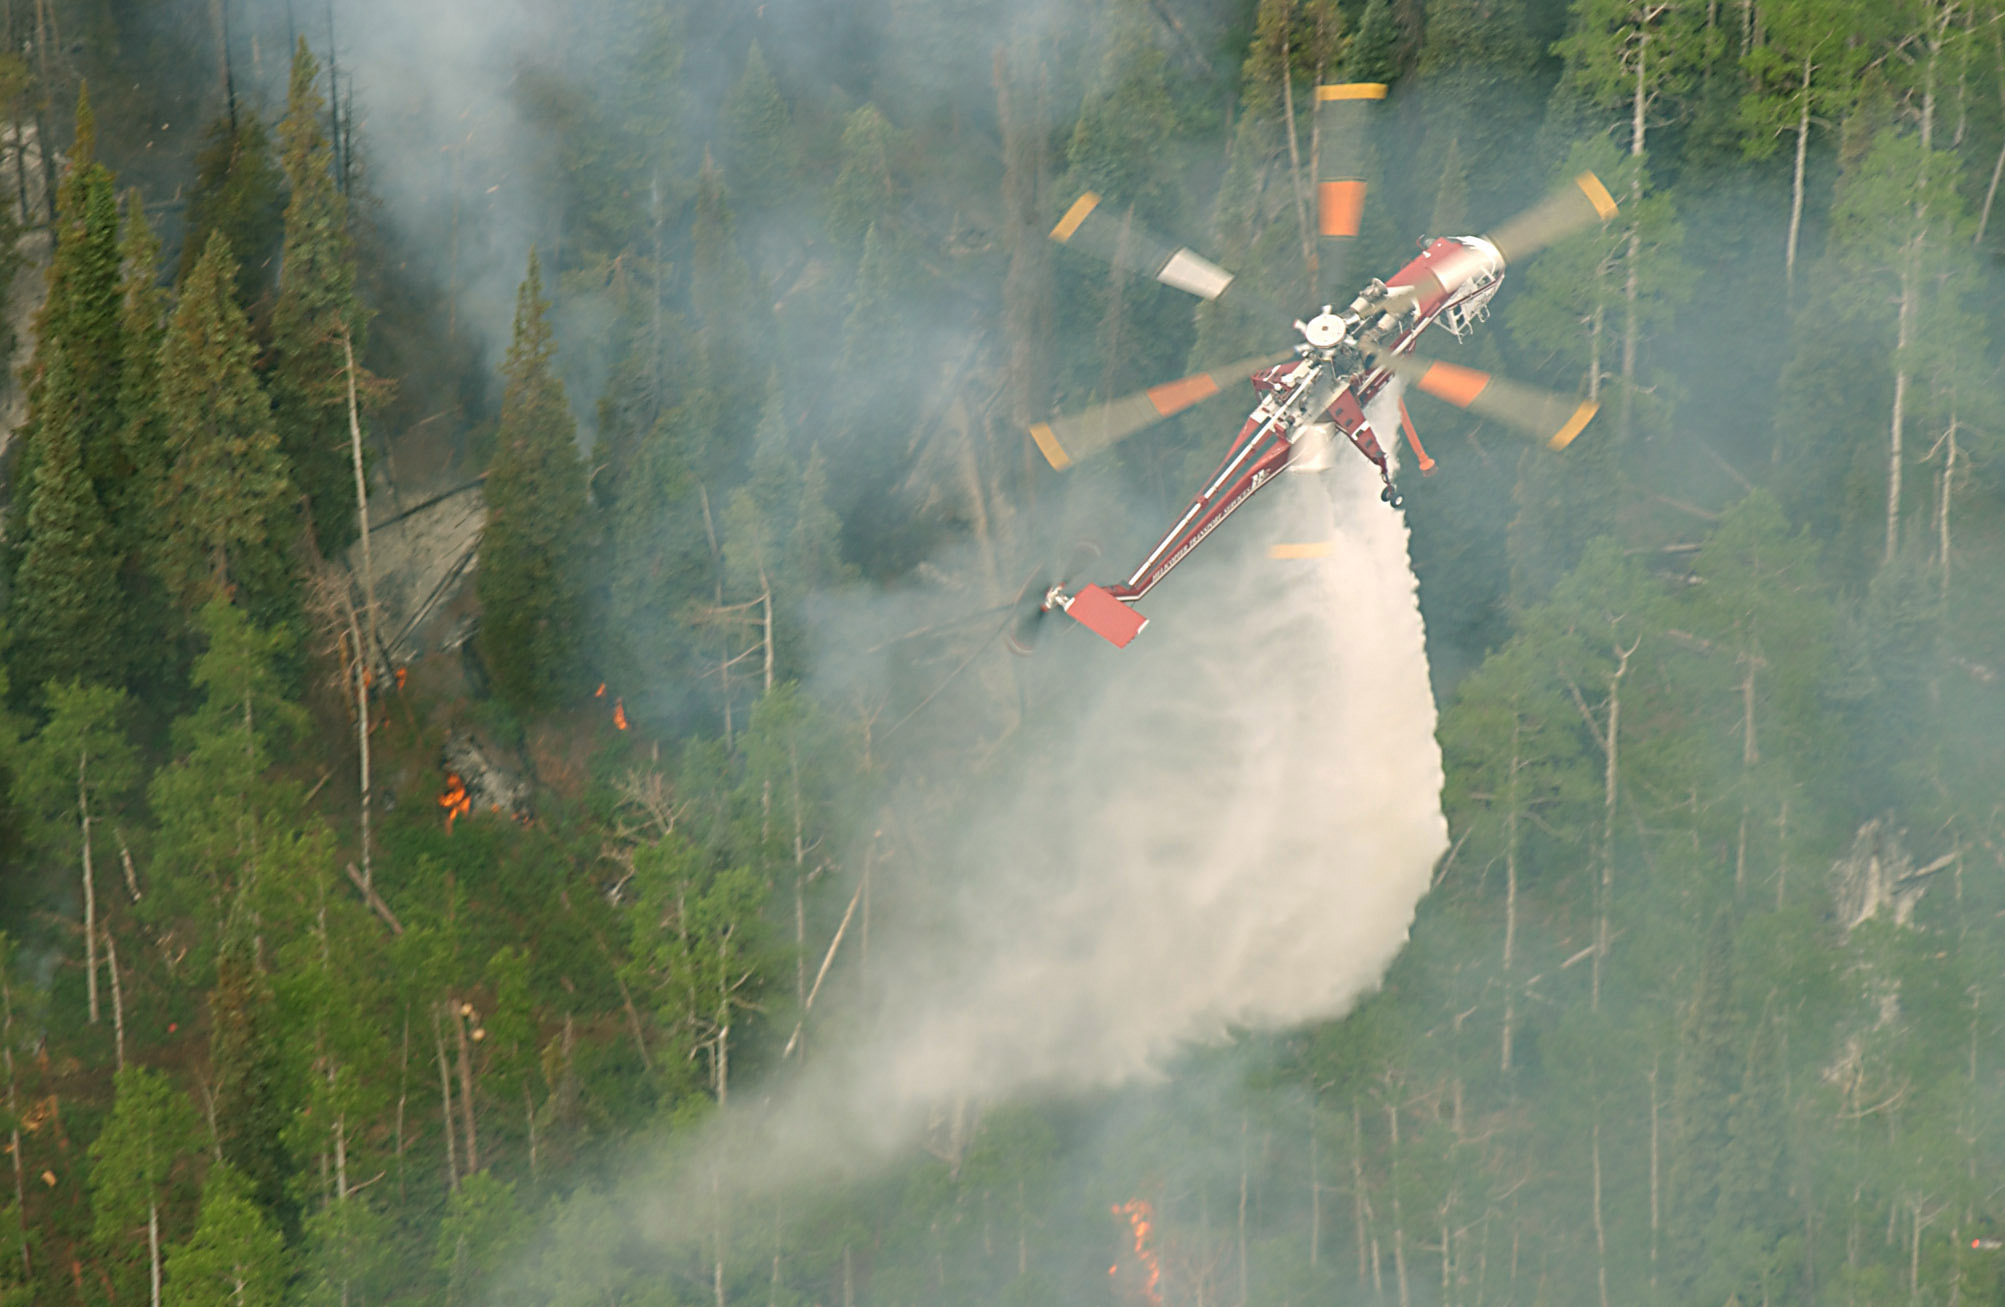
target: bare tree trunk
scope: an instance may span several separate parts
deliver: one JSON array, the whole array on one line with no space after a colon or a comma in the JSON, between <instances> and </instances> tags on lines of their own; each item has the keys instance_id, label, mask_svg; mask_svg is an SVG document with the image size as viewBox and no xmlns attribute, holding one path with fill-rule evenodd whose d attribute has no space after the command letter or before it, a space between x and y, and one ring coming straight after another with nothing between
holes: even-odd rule
<instances>
[{"instance_id":1,"label":"bare tree trunk","mask_svg":"<svg viewBox=\"0 0 2005 1307\"><path fill-rule=\"evenodd\" d=\"M1906 356L1913 339L1918 308L1917 276L1914 268L1915 244L1920 240L1917 233L1904 253L1900 277L1901 295L1898 316L1894 386L1890 422L1884 562L1891 564L1899 547L1905 411L1909 379Z\"/></svg>"},{"instance_id":2,"label":"bare tree trunk","mask_svg":"<svg viewBox=\"0 0 2005 1307\"><path fill-rule=\"evenodd\" d=\"M1652 1289L1656 1289L1660 1234L1660 1135L1657 1063L1654 1059L1648 1078L1650 1098L1650 1282Z\"/></svg>"},{"instance_id":3,"label":"bare tree trunk","mask_svg":"<svg viewBox=\"0 0 2005 1307\"><path fill-rule=\"evenodd\" d=\"M456 1153L456 1138L457 1125L454 1115L450 1075L442 1034L439 1005L435 1003L432 1008L436 1053L441 1085L442 1105L441 1119L448 1173L448 1192L456 1190L460 1175Z\"/></svg>"},{"instance_id":4,"label":"bare tree trunk","mask_svg":"<svg viewBox=\"0 0 2005 1307\"><path fill-rule=\"evenodd\" d=\"M1247 1252L1247 1213L1249 1178L1249 1162L1247 1145L1248 1119L1243 1110L1241 1126L1241 1164L1237 1224L1239 1303L1243 1307L1249 1300L1249 1272Z\"/></svg>"},{"instance_id":5,"label":"bare tree trunk","mask_svg":"<svg viewBox=\"0 0 2005 1307\"><path fill-rule=\"evenodd\" d=\"M1404 1252L1403 1221L1399 1189L1399 1111L1397 1103L1388 1101L1386 1109L1389 1131L1390 1159L1390 1198L1392 1215L1394 1265L1399 1307L1411 1307L1410 1289Z\"/></svg>"},{"instance_id":6,"label":"bare tree trunk","mask_svg":"<svg viewBox=\"0 0 2005 1307\"><path fill-rule=\"evenodd\" d=\"M1946 437L1945 459L1940 481L1938 524L1939 573L1941 594L1944 600L1948 598L1951 576L1951 539L1950 518L1951 502L1959 452L1957 437L1959 424L1956 413L1952 412L1950 427Z\"/></svg>"},{"instance_id":7,"label":"bare tree trunk","mask_svg":"<svg viewBox=\"0 0 2005 1307\"><path fill-rule=\"evenodd\" d=\"M357 397L356 372L351 335L344 323L342 330L351 454L356 493L367 645L358 661L356 671L356 694L358 727L360 823L360 861L365 897L373 891L371 832L372 799L368 691L369 672L379 651L367 495Z\"/></svg>"},{"instance_id":8,"label":"bare tree trunk","mask_svg":"<svg viewBox=\"0 0 2005 1307\"><path fill-rule=\"evenodd\" d=\"M115 1068L122 1071L126 1065L122 995L114 933L108 928L105 933L106 960L111 992L115 1050Z\"/></svg>"},{"instance_id":9,"label":"bare tree trunk","mask_svg":"<svg viewBox=\"0 0 2005 1307\"><path fill-rule=\"evenodd\" d=\"M1321 1221L1319 1157L1319 1137L1315 1086L1312 1082L1309 1103L1309 1126L1308 1137L1310 1208L1309 1264L1313 1267L1319 1265L1319 1248Z\"/></svg>"},{"instance_id":10,"label":"bare tree trunk","mask_svg":"<svg viewBox=\"0 0 2005 1307\"><path fill-rule=\"evenodd\" d=\"M81 854L81 870L86 950L88 1021L95 1026L100 1020L100 1004L98 988L97 935L91 844L91 819L86 781L88 753L80 750L77 785Z\"/></svg>"},{"instance_id":11,"label":"bare tree trunk","mask_svg":"<svg viewBox=\"0 0 2005 1307\"><path fill-rule=\"evenodd\" d=\"M1593 1222L1597 1254L1597 1278L1600 1307L1609 1307L1610 1300L1607 1278L1607 1258L1606 1235L1603 1217L1601 1156L1599 1145L1600 1133L1599 1108L1597 1104L1595 1120L1592 1125L1592 1141L1591 1145Z\"/></svg>"},{"instance_id":12,"label":"bare tree trunk","mask_svg":"<svg viewBox=\"0 0 2005 1307\"><path fill-rule=\"evenodd\" d=\"M18 1088L13 1053L13 1014L11 996L11 980L4 970L0 970L0 1020L0 1061L4 1061L7 1083L6 1106L10 1123L9 1148L13 1173L16 1212L24 1212L25 1199L23 1145L18 1102ZM25 1223L21 1229L20 1248L24 1277L32 1279L34 1269ZM11 968L11 959L4 959L7 966Z\"/></svg>"},{"instance_id":13,"label":"bare tree trunk","mask_svg":"<svg viewBox=\"0 0 2005 1307\"><path fill-rule=\"evenodd\" d=\"M405 1146L405 1125L408 1090L408 1075L410 1030L409 1010L407 1005L404 1012L403 1029L400 1057L399 1088L394 1130L395 1148L400 1202L405 1196L404 1152Z\"/></svg>"},{"instance_id":14,"label":"bare tree trunk","mask_svg":"<svg viewBox=\"0 0 2005 1307\"><path fill-rule=\"evenodd\" d=\"M470 1051L466 1028L468 1005L464 1004L452 1011L452 1018L458 1041L458 1062L460 1082L460 1104L465 1132L466 1174L471 1175L480 1170L478 1156L476 1123Z\"/></svg>"},{"instance_id":15,"label":"bare tree trunk","mask_svg":"<svg viewBox=\"0 0 2005 1307\"><path fill-rule=\"evenodd\" d=\"M1638 644L1631 644L1626 650L1616 646L1617 663L1609 678L1606 728L1603 745L1605 759L1602 846L1595 949L1592 960L1591 993L1591 1010L1598 1010L1604 966L1610 947L1610 914L1613 874L1613 836L1618 800L1620 699L1621 683Z\"/></svg>"},{"instance_id":16,"label":"bare tree trunk","mask_svg":"<svg viewBox=\"0 0 2005 1307\"><path fill-rule=\"evenodd\" d=\"M1512 743L1507 785L1505 818L1506 828L1505 855L1506 885L1505 917L1500 980L1505 990L1500 1052L1500 1069L1507 1073L1512 1069L1515 987L1512 973L1517 916L1519 829L1519 818L1522 721L1514 715L1512 726Z\"/></svg>"},{"instance_id":17,"label":"bare tree trunk","mask_svg":"<svg viewBox=\"0 0 2005 1307\"><path fill-rule=\"evenodd\" d=\"M1362 1160L1362 1125L1360 1104L1353 1098L1353 1130L1351 1154L1352 1172L1352 1202L1356 1246L1357 1276L1361 1285L1364 1281L1367 1273L1367 1259L1370 1242L1368 1235L1365 1178ZM1375 1262L1371 1273L1376 1276Z\"/></svg>"},{"instance_id":18,"label":"bare tree trunk","mask_svg":"<svg viewBox=\"0 0 2005 1307\"><path fill-rule=\"evenodd\" d=\"M1643 181L1641 163L1645 150L1648 99L1646 77L1648 29L1639 27L1635 90L1633 99L1631 156L1637 161L1637 171L1631 187L1631 222L1625 270L1625 311L1622 350L1622 391L1619 426L1621 437L1626 441L1633 433L1636 376L1640 331L1639 305L1640 291L1639 265L1641 250L1640 228L1635 223L1635 205L1641 199Z\"/></svg>"},{"instance_id":19,"label":"bare tree trunk","mask_svg":"<svg viewBox=\"0 0 2005 1307\"><path fill-rule=\"evenodd\" d=\"M1284 121L1290 164L1290 187L1296 213L1305 269L1313 282L1317 274L1317 252L1309 224L1293 101L1290 53L1284 28L1282 40L1281 79L1283 95Z\"/></svg>"},{"instance_id":20,"label":"bare tree trunk","mask_svg":"<svg viewBox=\"0 0 2005 1307\"><path fill-rule=\"evenodd\" d=\"M161 1307L162 1263L160 1254L158 1208L157 1200L149 1196L149 1211L148 1230L150 1307Z\"/></svg>"},{"instance_id":21,"label":"bare tree trunk","mask_svg":"<svg viewBox=\"0 0 2005 1307\"><path fill-rule=\"evenodd\" d=\"M1814 67L1811 57L1806 54L1803 67L1803 82L1792 179L1792 197L1785 256L1786 283L1793 289L1804 201L1808 135L1811 115L1811 80Z\"/></svg>"}]
</instances>

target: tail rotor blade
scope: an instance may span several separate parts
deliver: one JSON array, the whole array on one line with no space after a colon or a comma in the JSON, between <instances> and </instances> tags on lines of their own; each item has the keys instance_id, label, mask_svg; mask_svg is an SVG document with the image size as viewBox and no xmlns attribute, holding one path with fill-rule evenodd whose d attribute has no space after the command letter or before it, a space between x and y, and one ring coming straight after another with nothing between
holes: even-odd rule
<instances>
[{"instance_id":1,"label":"tail rotor blade","mask_svg":"<svg viewBox=\"0 0 2005 1307\"><path fill-rule=\"evenodd\" d=\"M1583 172L1570 183L1555 190L1535 206L1497 228L1489 237L1508 264L1517 262L1569 236L1615 216L1618 206L1606 188L1593 172Z\"/></svg>"},{"instance_id":2,"label":"tail rotor blade","mask_svg":"<svg viewBox=\"0 0 2005 1307\"><path fill-rule=\"evenodd\" d=\"M1293 357L1288 354L1243 360L1104 403L1076 414L1031 426L1030 435L1053 468L1060 470L1217 394L1227 386Z\"/></svg>"},{"instance_id":3,"label":"tail rotor blade","mask_svg":"<svg viewBox=\"0 0 2005 1307\"><path fill-rule=\"evenodd\" d=\"M1372 360L1420 390L1483 418L1494 420L1537 438L1556 451L1567 447L1594 416L1598 407L1594 401L1568 396L1464 366L1411 356L1385 353Z\"/></svg>"},{"instance_id":4,"label":"tail rotor blade","mask_svg":"<svg viewBox=\"0 0 2005 1307\"><path fill-rule=\"evenodd\" d=\"M1368 154L1368 131L1372 104L1385 98L1387 87L1377 82L1322 85L1317 88L1315 128L1318 145L1316 197L1318 230L1317 269L1318 303L1342 304L1349 299L1348 254L1360 228L1367 186L1363 173Z\"/></svg>"}]
</instances>

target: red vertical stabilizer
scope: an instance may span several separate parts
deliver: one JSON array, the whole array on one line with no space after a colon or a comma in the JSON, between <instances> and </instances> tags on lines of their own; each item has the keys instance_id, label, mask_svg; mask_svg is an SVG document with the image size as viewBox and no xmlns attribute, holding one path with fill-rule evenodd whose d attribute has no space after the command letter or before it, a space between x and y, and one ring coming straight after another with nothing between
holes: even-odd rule
<instances>
[{"instance_id":1,"label":"red vertical stabilizer","mask_svg":"<svg viewBox=\"0 0 2005 1307\"><path fill-rule=\"evenodd\" d=\"M1089 585L1080 591L1071 601L1066 611L1083 625L1117 647L1125 648L1148 624L1148 619L1098 585Z\"/></svg>"}]
</instances>

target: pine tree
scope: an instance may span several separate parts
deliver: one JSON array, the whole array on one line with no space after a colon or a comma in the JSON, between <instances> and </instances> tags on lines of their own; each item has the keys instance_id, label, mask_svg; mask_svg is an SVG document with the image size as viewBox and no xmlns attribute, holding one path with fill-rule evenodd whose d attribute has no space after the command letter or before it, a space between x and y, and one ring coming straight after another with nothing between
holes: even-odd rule
<instances>
[{"instance_id":1,"label":"pine tree","mask_svg":"<svg viewBox=\"0 0 2005 1307\"><path fill-rule=\"evenodd\" d=\"M34 695L55 680L120 685L134 655L127 624L128 609L120 589L121 550L82 463L77 424L57 417L53 409L75 390L66 350L50 359L42 377L43 397L52 406L38 432L39 456L29 503L26 544L11 594L9 654L13 681Z\"/></svg>"},{"instance_id":2,"label":"pine tree","mask_svg":"<svg viewBox=\"0 0 2005 1307\"><path fill-rule=\"evenodd\" d=\"M755 40L750 47L742 73L718 110L722 130L718 155L733 192L751 209L760 210L785 204L799 173L799 149L789 110L768 67L762 51Z\"/></svg>"},{"instance_id":3,"label":"pine tree","mask_svg":"<svg viewBox=\"0 0 2005 1307\"><path fill-rule=\"evenodd\" d=\"M166 1265L166 1307L278 1307L284 1293L287 1271L284 1240L267 1215L251 1197L246 1179L226 1162L211 1168L204 1187L199 1221L191 1237L172 1251Z\"/></svg>"},{"instance_id":4,"label":"pine tree","mask_svg":"<svg viewBox=\"0 0 2005 1307\"><path fill-rule=\"evenodd\" d=\"M271 420L270 407L253 370L253 347L246 318L227 290L236 265L221 230L210 233L207 250L187 278L161 353L160 410L168 463L159 501L161 536L154 551L155 567L183 610L193 610L208 596L248 581L264 592L277 589L272 573L282 568L292 526L285 515L295 495Z\"/></svg>"},{"instance_id":5,"label":"pine tree","mask_svg":"<svg viewBox=\"0 0 2005 1307\"><path fill-rule=\"evenodd\" d=\"M485 488L487 519L476 583L482 610L482 650L503 700L524 713L554 704L582 679L578 664L583 641L579 568L585 527L584 472L576 444L575 425L562 384L554 371L554 351L537 258L533 250L518 297L513 340L503 367L505 387L496 451Z\"/></svg>"},{"instance_id":6,"label":"pine tree","mask_svg":"<svg viewBox=\"0 0 2005 1307\"><path fill-rule=\"evenodd\" d=\"M280 125L281 156L291 195L285 213L282 269L274 314L270 380L274 420L296 484L308 499L318 548L333 557L357 535L355 483L348 437L343 337L346 332L356 353L361 352L361 323L355 299L355 271L347 225L346 200L335 185L332 150L325 134L325 104L315 90L317 64L302 37L294 56L287 113Z\"/></svg>"},{"instance_id":7,"label":"pine tree","mask_svg":"<svg viewBox=\"0 0 2005 1307\"><path fill-rule=\"evenodd\" d=\"M177 280L187 283L208 251L212 236L221 234L240 262L232 264L229 291L237 305L246 309L262 301L272 286L284 231L284 176L273 160L269 132L253 108L241 103L210 128L210 142L196 158L197 178L189 210Z\"/></svg>"},{"instance_id":8,"label":"pine tree","mask_svg":"<svg viewBox=\"0 0 2005 1307\"><path fill-rule=\"evenodd\" d=\"M1368 0L1346 54L1344 74L1351 81L1389 83L1399 72L1397 63L1399 40L1398 24L1388 0Z\"/></svg>"},{"instance_id":9,"label":"pine tree","mask_svg":"<svg viewBox=\"0 0 2005 1307\"><path fill-rule=\"evenodd\" d=\"M895 129L874 104L865 103L847 117L840 142L838 173L827 194L827 230L836 244L853 256L860 253L864 235L873 223L889 220L895 212L903 189L892 164L900 143Z\"/></svg>"},{"instance_id":10,"label":"pine tree","mask_svg":"<svg viewBox=\"0 0 2005 1307\"><path fill-rule=\"evenodd\" d=\"M107 516L108 499L123 494L125 466L120 408L121 366L126 354L119 311L118 213L110 173L94 159L95 125L87 93L79 93L76 146L59 196L60 238L50 272L50 290L37 321L37 353L28 371L29 414L25 452L17 465L15 505L19 554L10 605L14 682L24 694L39 694L46 681L58 678L121 682L132 646L118 601L119 545Z\"/></svg>"},{"instance_id":11,"label":"pine tree","mask_svg":"<svg viewBox=\"0 0 2005 1307\"><path fill-rule=\"evenodd\" d=\"M116 1074L112 1117L90 1148L93 1237L108 1257L124 1259L143 1227L150 1285L149 1302L159 1307L162 1270L161 1209L168 1196L166 1186L176 1162L195 1149L197 1121L191 1104L156 1070L131 1064Z\"/></svg>"},{"instance_id":12,"label":"pine tree","mask_svg":"<svg viewBox=\"0 0 2005 1307\"><path fill-rule=\"evenodd\" d=\"M227 945L217 959L216 982L208 1000L211 1027L209 1057L212 1074L217 1146L223 1159L244 1181L244 1197L254 1202L278 1229L296 1233L301 1214L298 1199L289 1188L292 1166L283 1135L292 1114L284 1080L283 1043L271 981L259 971L248 939Z\"/></svg>"}]
</instances>

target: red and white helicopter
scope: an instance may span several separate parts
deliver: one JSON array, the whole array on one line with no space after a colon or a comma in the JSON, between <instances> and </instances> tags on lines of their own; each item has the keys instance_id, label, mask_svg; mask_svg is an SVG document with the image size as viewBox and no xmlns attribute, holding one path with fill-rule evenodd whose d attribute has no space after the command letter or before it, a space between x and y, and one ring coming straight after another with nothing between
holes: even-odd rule
<instances>
[{"instance_id":1,"label":"red and white helicopter","mask_svg":"<svg viewBox=\"0 0 2005 1307\"><path fill-rule=\"evenodd\" d=\"M1030 428L1030 435L1051 465L1060 470L1216 394L1241 378L1250 378L1260 398L1216 472L1126 581L1068 591L1062 581L1034 594L1009 643L1026 652L1032 625L1044 614L1062 610L1118 647L1125 647L1148 623L1133 606L1260 488L1289 466L1320 466L1332 432L1340 432L1377 466L1385 483L1381 498L1396 509L1402 503L1386 456L1364 410L1394 379L1564 449L1597 411L1594 403L1505 380L1479 370L1417 356L1412 349L1424 330L1438 323L1459 340L1485 315L1508 267L1556 241L1615 215L1617 205L1599 179L1587 172L1488 235L1423 239L1423 252L1389 278L1372 281L1336 310L1348 250L1359 229L1366 189L1362 174L1365 113L1387 93L1381 83L1318 86L1316 104L1318 229L1316 272L1323 308L1292 326L1301 338L1287 354L1247 360L1199 373ZM1100 197L1088 191L1075 202L1050 233L1053 239L1212 302L1226 293L1236 278L1193 251L1153 240L1101 208ZM1400 403L1400 420L1423 475L1434 468Z\"/></svg>"}]
</instances>

